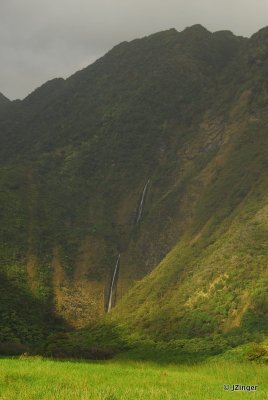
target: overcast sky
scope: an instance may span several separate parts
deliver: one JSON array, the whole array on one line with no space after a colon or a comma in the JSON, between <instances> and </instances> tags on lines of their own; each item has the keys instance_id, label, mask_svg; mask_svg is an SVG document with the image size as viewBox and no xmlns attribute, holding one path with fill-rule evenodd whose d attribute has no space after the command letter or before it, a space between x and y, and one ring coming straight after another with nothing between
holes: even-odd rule
<instances>
[{"instance_id":1,"label":"overcast sky","mask_svg":"<svg viewBox=\"0 0 268 400\"><path fill-rule=\"evenodd\" d=\"M0 91L11 99L22 98L46 81L55 77L66 77L91 63L102 55L115 45L125 40L129 40L173 27L180 31L186 27L198 23L213 31L227 29L238 35L249 36L264 26L268 25L268 0L0 0L0 46L1 54Z\"/></svg>"}]
</instances>

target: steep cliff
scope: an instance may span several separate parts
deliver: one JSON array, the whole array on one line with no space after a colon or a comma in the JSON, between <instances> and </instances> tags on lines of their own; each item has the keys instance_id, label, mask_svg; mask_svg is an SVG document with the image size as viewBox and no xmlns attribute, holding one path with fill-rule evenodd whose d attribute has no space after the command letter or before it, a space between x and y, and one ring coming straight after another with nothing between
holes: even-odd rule
<instances>
[{"instance_id":1,"label":"steep cliff","mask_svg":"<svg viewBox=\"0 0 268 400\"><path fill-rule=\"evenodd\" d=\"M127 323L154 336L203 335L210 332L227 331L242 324L251 326L260 321L261 329L265 329L267 278L267 132L268 68L267 27L248 39L237 37L227 31L212 33L197 24L181 32L172 29L130 42L121 43L93 64L66 80L56 79L48 82L20 102L16 102L0 117L1 193L1 271L11 282L20 275L19 286L49 307L71 325L79 327L101 318L107 311L113 277L112 305L118 304L110 319ZM120 266L114 275L119 252Z\"/></svg>"}]
</instances>

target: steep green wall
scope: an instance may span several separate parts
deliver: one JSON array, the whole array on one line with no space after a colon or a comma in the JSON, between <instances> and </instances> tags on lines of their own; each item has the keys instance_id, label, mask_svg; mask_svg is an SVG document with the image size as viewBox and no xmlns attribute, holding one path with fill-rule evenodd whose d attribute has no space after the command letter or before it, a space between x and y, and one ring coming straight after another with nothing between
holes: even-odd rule
<instances>
[{"instance_id":1,"label":"steep green wall","mask_svg":"<svg viewBox=\"0 0 268 400\"><path fill-rule=\"evenodd\" d=\"M243 39L225 31L213 34L197 24L180 33L173 29L130 42L122 42L99 60L66 80L56 79L46 83L22 101L12 103L0 116L1 195L1 273L12 282L22 276L20 286L26 288L31 295L73 326L80 327L103 317L107 306L109 287L118 253L122 255L114 302L119 303L111 317L117 321L126 321L151 335L169 336L203 334L213 331L223 331L242 324L253 325L255 305L261 303L265 274L267 237L264 224L254 231L255 221L261 213L266 219L267 124L267 29L262 30L250 39ZM135 216L144 186L149 178L150 182L141 221L135 226ZM233 291L232 276L237 273L242 283ZM245 231L247 237L237 246L233 245ZM255 240L260 248L254 255ZM252 272L251 280L247 276L247 267ZM239 260L232 264L230 257Z\"/></svg>"}]
</instances>

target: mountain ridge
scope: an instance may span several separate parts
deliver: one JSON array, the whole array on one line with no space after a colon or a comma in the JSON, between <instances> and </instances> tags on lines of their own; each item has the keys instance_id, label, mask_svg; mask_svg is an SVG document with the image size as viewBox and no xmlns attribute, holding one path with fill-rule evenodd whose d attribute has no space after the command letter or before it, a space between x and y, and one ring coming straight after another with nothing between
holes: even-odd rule
<instances>
[{"instance_id":1,"label":"mountain ridge","mask_svg":"<svg viewBox=\"0 0 268 400\"><path fill-rule=\"evenodd\" d=\"M6 105L10 103L10 100L0 92L0 109L4 108Z\"/></svg>"},{"instance_id":2,"label":"mountain ridge","mask_svg":"<svg viewBox=\"0 0 268 400\"><path fill-rule=\"evenodd\" d=\"M73 327L82 327L105 317L116 260L121 252L120 264L112 300L115 307L108 316L113 323L126 324L151 337L159 336L164 339L222 333L237 328L252 331L254 324L265 331L266 305L264 300L266 287L264 266L267 260L266 216L267 124L267 59L266 29L247 39L225 32L212 33L197 25L180 32L172 29L116 46L99 60L65 80L59 78L48 82L21 101L11 105L0 118L1 194L2 217L1 240L2 273L9 279L20 280L21 286ZM150 182L138 224L135 216L148 178ZM231 286L235 270L242 281L240 287ZM250 266L253 285L247 278L248 271L243 262ZM230 259L229 249L236 261Z\"/></svg>"}]
</instances>

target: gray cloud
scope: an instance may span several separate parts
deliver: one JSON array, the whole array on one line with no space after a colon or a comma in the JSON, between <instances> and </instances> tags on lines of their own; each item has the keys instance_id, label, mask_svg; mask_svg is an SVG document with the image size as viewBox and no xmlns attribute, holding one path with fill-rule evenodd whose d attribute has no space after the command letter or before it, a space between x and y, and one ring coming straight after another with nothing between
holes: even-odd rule
<instances>
[{"instance_id":1,"label":"gray cloud","mask_svg":"<svg viewBox=\"0 0 268 400\"><path fill-rule=\"evenodd\" d=\"M0 44L1 54L0 91L11 99L23 97L49 79L60 76L65 77L91 63L119 42L132 39L173 27L180 31L187 26L200 23L212 31L224 29L232 30L235 34L249 36L267 24L268 6L268 0L131 0L1 0L0 11Z\"/></svg>"}]
</instances>

